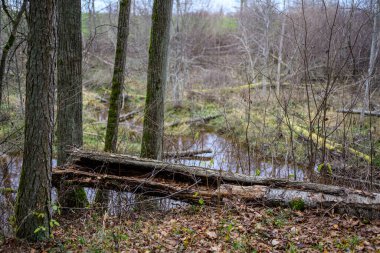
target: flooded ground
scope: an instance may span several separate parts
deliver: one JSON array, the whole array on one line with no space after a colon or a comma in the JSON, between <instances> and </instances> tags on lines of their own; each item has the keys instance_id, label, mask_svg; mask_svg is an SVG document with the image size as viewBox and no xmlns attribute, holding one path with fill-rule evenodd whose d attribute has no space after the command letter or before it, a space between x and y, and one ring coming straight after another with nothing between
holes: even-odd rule
<instances>
[{"instance_id":1,"label":"flooded ground","mask_svg":"<svg viewBox=\"0 0 380 253\"><path fill-rule=\"evenodd\" d=\"M302 168L292 166L286 162L280 163L276 162L273 158L271 161L264 161L257 158L253 153L248 154L247 149L243 144L235 143L223 137L213 133L204 133L192 138L186 137L180 137L169 140L166 141L166 150L173 152L185 150L195 150L210 149L214 152L185 159L169 159L170 162L183 164L191 166L196 166L219 170L227 171L255 176L277 178L286 178L300 180L305 180Z\"/></svg>"},{"instance_id":2,"label":"flooded ground","mask_svg":"<svg viewBox=\"0 0 380 253\"><path fill-rule=\"evenodd\" d=\"M273 161L254 160L254 156L249 156L246 149L243 145L234 143L221 136L213 133L202 133L198 136L190 137L185 137L167 138L165 144L166 150L170 152L194 150L207 149L211 149L212 153L203 154L198 156L178 159L166 159L170 162L192 166L206 167L211 169L228 171L263 177L286 178L293 179L302 180L305 178L302 169L292 167L287 164L277 164ZM20 174L22 165L22 157L18 156L10 156L4 155L0 157L0 189L2 189L0 196L0 220L1 224L9 224L9 219L11 216L16 197L15 191L18 187ZM109 206L109 213L116 215L124 213L129 210L135 208L136 198L135 194L129 193L120 193L112 191ZM157 202L160 209L169 209L184 204L180 202L161 198ZM95 189L86 188L85 190L89 201L92 202L95 196ZM8 234L11 230L10 226L2 226L1 233ZM53 189L52 197L53 203L57 197L56 191ZM55 158L53 161L53 167L57 166Z\"/></svg>"}]
</instances>

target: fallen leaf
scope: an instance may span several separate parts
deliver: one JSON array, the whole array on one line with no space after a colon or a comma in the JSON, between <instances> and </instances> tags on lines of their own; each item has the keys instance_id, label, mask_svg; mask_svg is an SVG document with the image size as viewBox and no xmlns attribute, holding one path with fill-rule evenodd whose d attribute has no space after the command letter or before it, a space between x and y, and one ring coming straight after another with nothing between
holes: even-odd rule
<instances>
[{"instance_id":1,"label":"fallen leaf","mask_svg":"<svg viewBox=\"0 0 380 253\"><path fill-rule=\"evenodd\" d=\"M273 239L271 242L272 245L275 246L280 244L280 241L276 239Z\"/></svg>"},{"instance_id":2,"label":"fallen leaf","mask_svg":"<svg viewBox=\"0 0 380 253\"><path fill-rule=\"evenodd\" d=\"M206 233L208 237L212 239L216 239L217 238L217 234L215 232L211 231L207 231Z\"/></svg>"}]
</instances>

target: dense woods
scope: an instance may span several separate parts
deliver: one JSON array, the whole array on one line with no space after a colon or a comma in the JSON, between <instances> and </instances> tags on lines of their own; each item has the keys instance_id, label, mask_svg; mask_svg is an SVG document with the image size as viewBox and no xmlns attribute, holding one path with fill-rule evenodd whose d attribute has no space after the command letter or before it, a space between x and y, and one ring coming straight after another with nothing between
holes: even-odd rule
<instances>
[{"instance_id":1,"label":"dense woods","mask_svg":"<svg viewBox=\"0 0 380 253\"><path fill-rule=\"evenodd\" d=\"M118 1L88 0L2 0L0 10L0 220L0 252L67 252L147 252L312 252L348 251L377 252L380 248L380 121L379 70L380 26L380 1L282 1L234 0L216 1L190 0L122 0Z\"/></svg>"}]
</instances>

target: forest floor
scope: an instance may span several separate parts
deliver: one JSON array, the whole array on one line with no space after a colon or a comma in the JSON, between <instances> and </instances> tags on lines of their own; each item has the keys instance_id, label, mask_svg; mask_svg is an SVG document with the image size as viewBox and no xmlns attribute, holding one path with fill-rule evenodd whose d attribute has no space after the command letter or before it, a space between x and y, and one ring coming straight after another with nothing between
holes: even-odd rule
<instances>
[{"instance_id":1,"label":"forest floor","mask_svg":"<svg viewBox=\"0 0 380 253\"><path fill-rule=\"evenodd\" d=\"M367 221L345 215L340 215L322 210L306 211L302 212L283 208L251 207L241 204L234 204L220 209L203 206L190 206L177 208L166 211L156 211L139 213L135 212L126 212L122 217L101 215L93 211L74 215L58 217L59 226L54 229L52 241L42 244L30 244L12 239L5 240L0 248L0 252L380 252L380 221Z\"/></svg>"}]
</instances>

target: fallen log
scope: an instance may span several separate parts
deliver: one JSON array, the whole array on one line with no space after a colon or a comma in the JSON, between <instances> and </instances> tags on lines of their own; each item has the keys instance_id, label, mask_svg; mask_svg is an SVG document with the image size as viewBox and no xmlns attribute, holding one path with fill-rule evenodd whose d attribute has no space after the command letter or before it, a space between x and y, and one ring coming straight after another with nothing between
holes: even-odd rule
<instances>
[{"instance_id":1,"label":"fallen log","mask_svg":"<svg viewBox=\"0 0 380 253\"><path fill-rule=\"evenodd\" d=\"M209 89L195 89L189 91L192 93L202 94L207 93L221 93L240 92L249 89L255 89L260 88L262 87L262 83L255 83L251 84L247 84L238 86L228 87L220 87ZM281 87L285 87L289 86L289 84L281 84ZM267 85L271 88L273 88L277 86L273 84L274 85Z\"/></svg>"},{"instance_id":2,"label":"fallen log","mask_svg":"<svg viewBox=\"0 0 380 253\"><path fill-rule=\"evenodd\" d=\"M165 158L174 158L189 157L193 157L202 154L209 154L214 152L210 149L201 149L199 150L194 150L182 151L170 152L166 152L164 155Z\"/></svg>"},{"instance_id":3,"label":"fallen log","mask_svg":"<svg viewBox=\"0 0 380 253\"><path fill-rule=\"evenodd\" d=\"M108 99L102 97L97 95L97 96L94 97L100 101L100 102L105 104L109 104L109 103Z\"/></svg>"},{"instance_id":4,"label":"fallen log","mask_svg":"<svg viewBox=\"0 0 380 253\"><path fill-rule=\"evenodd\" d=\"M123 122L133 118L135 115L141 112L141 110L135 110L130 112L126 114L124 114L119 116L119 122Z\"/></svg>"},{"instance_id":5,"label":"fallen log","mask_svg":"<svg viewBox=\"0 0 380 253\"><path fill-rule=\"evenodd\" d=\"M191 90L192 92L203 93L212 93L219 92L217 93L232 92L238 92L250 88L248 89L253 89L258 88L263 86L259 83L254 83L256 84L249 84L237 86L231 87L220 87L212 89L195 89Z\"/></svg>"},{"instance_id":6,"label":"fallen log","mask_svg":"<svg viewBox=\"0 0 380 253\"><path fill-rule=\"evenodd\" d=\"M311 141L315 143L318 147L323 147L321 146L325 143L326 148L331 151L335 151L339 153L343 153L344 149L343 145L335 142L328 139L325 140L324 138L320 136L315 133L311 133ZM310 132L306 129L294 123L291 123L291 127L294 132L303 137L307 139L310 137ZM368 155L356 150L357 149L351 148L347 148L347 151L353 155L362 159L369 163L371 163L371 157Z\"/></svg>"},{"instance_id":7,"label":"fallen log","mask_svg":"<svg viewBox=\"0 0 380 253\"><path fill-rule=\"evenodd\" d=\"M200 117L192 119L184 120L182 120L167 124L165 127L175 127L182 124L193 124L200 123L204 124L213 119L219 118L220 117L224 115L220 114L215 114L217 115L213 115L205 117Z\"/></svg>"},{"instance_id":8,"label":"fallen log","mask_svg":"<svg viewBox=\"0 0 380 253\"><path fill-rule=\"evenodd\" d=\"M245 186L256 185L271 185L275 187L280 187L311 190L331 194L341 194L341 188L328 185L323 185L298 181L290 181L285 179L267 178L244 175L220 170L214 170L202 167L194 166L189 166L148 159L141 158L133 156L121 154L115 154L74 149L70 153L70 164L79 168L84 171L118 176L135 177L145 177L148 175L163 179L170 179L180 183L193 183L198 182L198 185L203 185L209 187L213 187L219 183L241 185Z\"/></svg>"},{"instance_id":9,"label":"fallen log","mask_svg":"<svg viewBox=\"0 0 380 253\"><path fill-rule=\"evenodd\" d=\"M356 114L362 114L362 113L366 116L373 116L380 117L380 111L364 111L361 109L340 109L336 111L339 113Z\"/></svg>"},{"instance_id":10,"label":"fallen log","mask_svg":"<svg viewBox=\"0 0 380 253\"><path fill-rule=\"evenodd\" d=\"M78 167L70 168L54 169L52 182L55 187L59 187L63 183L67 185L79 185L84 187L88 187L130 192L153 196L168 197L172 199L179 200L189 203L200 203L201 198L205 204L214 205L235 199L239 199L249 204L262 205L276 205L291 206L296 201L308 208L329 208L334 209L340 212L370 219L376 219L380 218L380 194L376 193L369 193L342 188L322 185L310 187L308 189L287 187L279 187L274 184L271 184L246 186L227 184L209 186L203 185L200 178L193 183L179 183L173 179L164 179L152 176L140 177L120 176L90 172L82 171L85 169ZM323 192L316 190L323 187L334 189L333 191Z\"/></svg>"}]
</instances>

